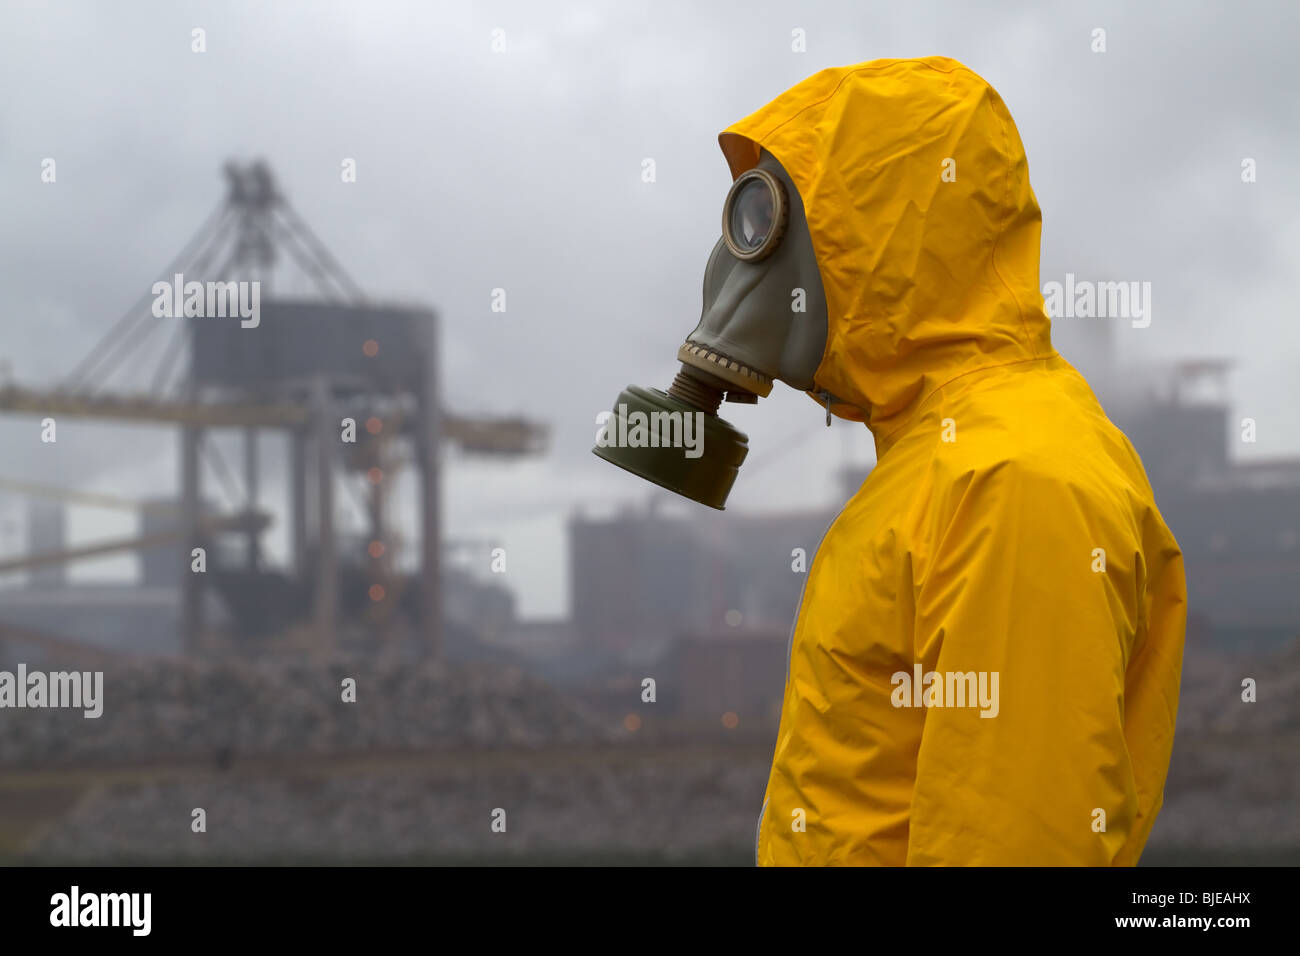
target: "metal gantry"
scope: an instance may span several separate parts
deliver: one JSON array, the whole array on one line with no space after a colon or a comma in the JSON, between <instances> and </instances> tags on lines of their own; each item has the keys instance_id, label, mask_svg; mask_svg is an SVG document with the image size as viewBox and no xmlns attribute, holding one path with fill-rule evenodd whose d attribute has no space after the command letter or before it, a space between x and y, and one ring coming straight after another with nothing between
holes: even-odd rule
<instances>
[{"instance_id":1,"label":"metal gantry","mask_svg":"<svg viewBox=\"0 0 1300 956\"><path fill-rule=\"evenodd\" d=\"M539 453L547 446L548 428L527 419L460 415L444 411L439 400L437 321L430 311L420 381L401 394L379 393L328 369L269 388L203 387L194 374L193 339L185 318L161 320L151 312L152 293L139 298L109 329L59 386L40 388L8 382L0 385L0 413L180 427L180 498L176 531L10 559L0 564L1 572L174 542L187 571L191 549L211 542L213 534L236 531L246 536L244 571L254 576L264 572L258 540L270 517L258 510L258 438L260 430L282 431L288 438L293 572L311 595L309 625L315 642L326 649L333 644L342 606L355 603L340 601L340 542L335 527L334 479L339 469L367 475L372 618L382 633L389 630L407 583L397 573L387 515L392 477L402 460L411 460L420 474L421 546L419 571L412 582L419 590L419 629L431 654L439 652L442 630L440 448L450 442L469 454L509 457ZM216 276L223 281L255 281L268 286L283 251L313 281L323 307L369 309L370 302L286 199L265 163L233 164L226 165L227 196L161 275ZM196 649L203 634L203 574L181 574L181 633L185 648ZM226 427L243 432L243 490L208 435ZM205 461L219 479L234 510L222 516L205 510L201 466ZM342 455L337 425L344 411L361 422L379 421L377 434L366 433L349 456ZM145 359L155 331L173 325L144 388L112 385L125 368L138 381L151 365ZM42 488L42 495L85 501L95 496L69 489ZM413 454L399 455L399 440L408 444ZM371 350L372 342L357 342L354 348ZM10 481L9 490L33 492Z\"/></svg>"}]
</instances>

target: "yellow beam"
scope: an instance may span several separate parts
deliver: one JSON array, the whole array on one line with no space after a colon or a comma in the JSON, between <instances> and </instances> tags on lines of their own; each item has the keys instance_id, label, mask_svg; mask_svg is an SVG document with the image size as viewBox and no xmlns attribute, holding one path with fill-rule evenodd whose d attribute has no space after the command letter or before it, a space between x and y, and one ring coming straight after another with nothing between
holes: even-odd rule
<instances>
[{"instance_id":1,"label":"yellow beam","mask_svg":"<svg viewBox=\"0 0 1300 956\"><path fill-rule=\"evenodd\" d=\"M182 537L185 530L178 528L137 538L117 539L76 548L19 557L0 561L0 574L13 571L69 562L124 551L133 551L169 543ZM222 531L261 530L270 524L269 516L264 513L241 513L233 515L202 518L199 523L200 533Z\"/></svg>"},{"instance_id":2,"label":"yellow beam","mask_svg":"<svg viewBox=\"0 0 1300 956\"><path fill-rule=\"evenodd\" d=\"M549 430L546 426L520 418L476 418L448 415L443 420L443 437L455 442L465 451L474 453L512 455L540 453L545 450L549 437Z\"/></svg>"},{"instance_id":3,"label":"yellow beam","mask_svg":"<svg viewBox=\"0 0 1300 956\"><path fill-rule=\"evenodd\" d=\"M165 513L177 513L178 506L175 502L159 501L143 501L107 494L82 491L56 486L5 478L0 478L0 491L7 491L22 495L65 501L94 506L146 512Z\"/></svg>"},{"instance_id":4,"label":"yellow beam","mask_svg":"<svg viewBox=\"0 0 1300 956\"><path fill-rule=\"evenodd\" d=\"M187 425L201 427L298 427L306 424L310 415L309 407L289 404L260 405L248 403L222 402L217 403L159 399L144 395L88 397L57 390L48 391L8 385L0 388L0 412L132 422ZM546 426L520 418L491 418L445 414L442 422L443 438L456 443L468 453L514 455L539 453L544 450L549 438L549 430Z\"/></svg>"},{"instance_id":5,"label":"yellow beam","mask_svg":"<svg viewBox=\"0 0 1300 956\"><path fill-rule=\"evenodd\" d=\"M159 399L147 396L122 396L88 397L61 391L45 391L10 385L0 388L0 411L55 417L59 416L210 427L284 427L301 425L307 421L308 409L302 406L288 405L260 405L237 403L206 403Z\"/></svg>"}]
</instances>

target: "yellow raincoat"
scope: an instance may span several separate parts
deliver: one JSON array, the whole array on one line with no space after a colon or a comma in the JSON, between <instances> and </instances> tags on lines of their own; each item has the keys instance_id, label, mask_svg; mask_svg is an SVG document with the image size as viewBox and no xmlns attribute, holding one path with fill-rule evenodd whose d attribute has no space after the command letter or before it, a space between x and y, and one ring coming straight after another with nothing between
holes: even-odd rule
<instances>
[{"instance_id":1,"label":"yellow raincoat","mask_svg":"<svg viewBox=\"0 0 1300 956\"><path fill-rule=\"evenodd\" d=\"M804 204L828 302L829 340L816 377L816 393L831 393L835 415L867 424L874 436L878 465L829 529L810 568L794 630L780 728L757 835L759 864L1008 865L1131 865L1137 862L1161 804L1175 726L1186 611L1182 553L1157 510L1142 464L1125 436L1108 420L1086 382L1053 348L1038 277L1041 218L1018 132L1001 98L983 79L953 59L877 60L815 74L719 136L734 177L757 163L759 147L771 152L793 178Z\"/></svg>"}]
</instances>

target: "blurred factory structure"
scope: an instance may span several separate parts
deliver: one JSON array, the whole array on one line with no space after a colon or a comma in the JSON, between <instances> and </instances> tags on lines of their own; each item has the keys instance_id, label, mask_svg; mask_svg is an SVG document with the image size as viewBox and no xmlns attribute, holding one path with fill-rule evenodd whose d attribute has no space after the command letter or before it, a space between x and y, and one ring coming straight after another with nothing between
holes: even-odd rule
<instances>
[{"instance_id":1,"label":"blurred factory structure","mask_svg":"<svg viewBox=\"0 0 1300 956\"><path fill-rule=\"evenodd\" d=\"M0 591L0 642L46 652L80 648L127 654L216 652L284 638L326 652L364 636L431 657L483 617L499 619L510 595L471 579L442 561L439 450L448 442L468 453L506 458L537 453L547 445L547 428L519 418L472 417L440 407L436 316L430 309L370 303L281 194L264 163L225 166L228 190L224 201L162 275L165 281L203 282L212 309L212 284L259 283L260 316L247 325L233 312L199 318L157 315L154 289L129 309L62 384L52 390L0 385L0 415L173 425L180 430L179 499L135 501L0 478L0 489L30 497L27 554L0 559L0 572L27 571L27 586ZM264 559L262 538L273 517L261 509L259 439L267 431L282 437L289 475L289 562L274 568ZM140 536L69 549L64 536L66 503L123 508L140 514ZM124 552L138 554L142 578L134 585L71 585L65 567L75 560ZM415 472L420 532L413 542L399 536L389 522L390 497L404 466ZM321 296L312 300L269 298L272 269L286 253L314 283ZM146 391L110 388L110 377L125 366L138 380L147 341L160 327L170 334ZM339 489L356 494L368 521L365 535L348 537L336 528ZM210 437L221 428L243 433L242 462L232 470ZM205 464L225 495L227 510L220 509L205 482ZM399 561L408 546L417 557Z\"/></svg>"},{"instance_id":2,"label":"blurred factory structure","mask_svg":"<svg viewBox=\"0 0 1300 956\"><path fill-rule=\"evenodd\" d=\"M1220 643L1266 647L1300 635L1300 518L1300 458L1234 461L1230 450L1253 438L1254 423L1235 415L1225 383L1232 363L1218 359L1185 361L1147 370L1145 399L1119 405L1115 418L1142 455L1161 510L1184 551L1191 613L1199 626Z\"/></svg>"}]
</instances>

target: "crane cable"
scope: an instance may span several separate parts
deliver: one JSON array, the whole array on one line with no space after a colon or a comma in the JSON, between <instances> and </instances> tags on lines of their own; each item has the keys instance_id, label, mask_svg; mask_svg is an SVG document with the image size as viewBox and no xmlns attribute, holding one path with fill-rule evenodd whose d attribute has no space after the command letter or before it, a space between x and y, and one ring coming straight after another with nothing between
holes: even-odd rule
<instances>
[{"instance_id":1,"label":"crane cable","mask_svg":"<svg viewBox=\"0 0 1300 956\"><path fill-rule=\"evenodd\" d=\"M61 384L62 388L74 392L81 389L90 373L114 346L123 327L134 318L138 320L140 312L153 297L152 288L115 321L103 336ZM163 271L167 273L174 272L177 266L188 262L195 253L212 239L215 230L223 224L230 212L230 206L223 200L211 213L174 259Z\"/></svg>"}]
</instances>

